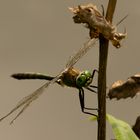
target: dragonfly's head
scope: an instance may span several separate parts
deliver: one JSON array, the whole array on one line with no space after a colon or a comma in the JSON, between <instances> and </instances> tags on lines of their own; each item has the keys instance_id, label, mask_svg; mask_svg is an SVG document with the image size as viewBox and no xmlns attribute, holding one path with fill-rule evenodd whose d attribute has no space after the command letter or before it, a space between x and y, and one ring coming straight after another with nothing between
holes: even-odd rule
<instances>
[{"instance_id":1,"label":"dragonfly's head","mask_svg":"<svg viewBox=\"0 0 140 140\"><path fill-rule=\"evenodd\" d=\"M92 78L93 80L92 75L88 70L81 72L78 76L76 80L76 83L77 87L85 87L89 86L92 82Z\"/></svg>"}]
</instances>

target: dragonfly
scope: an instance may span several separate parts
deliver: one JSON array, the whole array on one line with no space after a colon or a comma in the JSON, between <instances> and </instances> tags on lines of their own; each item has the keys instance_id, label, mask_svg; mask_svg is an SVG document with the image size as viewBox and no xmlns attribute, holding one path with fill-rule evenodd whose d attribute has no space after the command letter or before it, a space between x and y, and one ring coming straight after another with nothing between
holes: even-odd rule
<instances>
[{"instance_id":1,"label":"dragonfly","mask_svg":"<svg viewBox=\"0 0 140 140\"><path fill-rule=\"evenodd\" d=\"M82 57L94 46L95 46L96 39L89 39L84 45L74 56L70 57L70 58L67 63L65 68L59 72L59 74L54 77L39 73L28 73L30 72L22 73L17 73L10 75L14 78L19 80L32 79L37 79L48 80L46 83L32 93L20 100L19 102L11 111L1 118L0 117L0 121L4 120L6 118L14 112L20 108L22 108L21 109L16 116L12 120L10 123L11 124L24 112L27 107L43 93L45 89L49 87L52 84L56 83L62 86L66 86L75 88L79 90L79 98L80 102L81 110L83 113L96 116L96 115L84 110L97 110L97 109L85 107L85 102L84 89L97 93L98 92L93 89L97 89L97 86L91 85L95 72L97 72L97 70L95 68L91 74L88 70L82 71L80 71L76 69L73 67L77 62Z\"/></svg>"}]
</instances>

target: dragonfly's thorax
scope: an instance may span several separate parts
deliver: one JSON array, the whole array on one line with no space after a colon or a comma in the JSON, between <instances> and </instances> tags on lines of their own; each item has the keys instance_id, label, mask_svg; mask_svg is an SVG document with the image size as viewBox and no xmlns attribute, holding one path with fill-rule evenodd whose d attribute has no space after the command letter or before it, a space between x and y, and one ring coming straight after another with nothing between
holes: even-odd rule
<instances>
[{"instance_id":1,"label":"dragonfly's thorax","mask_svg":"<svg viewBox=\"0 0 140 140\"><path fill-rule=\"evenodd\" d=\"M69 69L63 73L59 81L59 82L61 85L65 85L71 87L78 87L76 85L76 81L77 77L80 73L80 71L76 69L72 68Z\"/></svg>"},{"instance_id":2,"label":"dragonfly's thorax","mask_svg":"<svg viewBox=\"0 0 140 140\"><path fill-rule=\"evenodd\" d=\"M86 87L90 85L92 81L92 76L90 72L86 70L87 71L80 72L79 70L72 68L68 69L66 72L65 71L61 77L61 80L60 78L59 83L62 85L66 85L66 86L79 88Z\"/></svg>"}]
</instances>

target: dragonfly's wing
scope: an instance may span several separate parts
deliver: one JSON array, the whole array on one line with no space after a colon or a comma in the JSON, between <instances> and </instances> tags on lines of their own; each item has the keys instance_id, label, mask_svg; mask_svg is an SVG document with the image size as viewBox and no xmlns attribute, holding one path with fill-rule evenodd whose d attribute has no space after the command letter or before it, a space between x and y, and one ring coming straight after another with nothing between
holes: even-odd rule
<instances>
[{"instance_id":1,"label":"dragonfly's wing","mask_svg":"<svg viewBox=\"0 0 140 140\"><path fill-rule=\"evenodd\" d=\"M72 57L71 58L68 62L66 66L66 69L62 70L55 78L46 83L31 94L23 98L11 111L4 116L5 117L0 118L0 122L1 121L6 118L14 112L21 107L22 107L22 108L18 114L16 116L11 122L10 124L12 124L25 110L30 104L31 102L35 100L43 93L44 89L48 87L49 85L54 83L58 81L62 74L75 64L82 56L86 54L89 49L93 47L96 41L96 39L92 39L90 40L86 43L85 44L83 48L82 48Z\"/></svg>"},{"instance_id":2,"label":"dragonfly's wing","mask_svg":"<svg viewBox=\"0 0 140 140\"><path fill-rule=\"evenodd\" d=\"M54 83L59 79L62 74L62 71L60 74L55 77L55 78L50 81L46 83L42 86L36 90L31 94L23 98L11 111L4 116L5 117L0 118L0 122L1 121L6 118L18 109L22 107L23 107L15 117L10 123L11 124L19 117L30 104L31 102L35 100L43 93L44 89L46 89L49 85Z\"/></svg>"},{"instance_id":3,"label":"dragonfly's wing","mask_svg":"<svg viewBox=\"0 0 140 140\"><path fill-rule=\"evenodd\" d=\"M75 55L70 58L66 65L66 68L74 67L72 66L75 65L79 59L87 53L95 44L97 40L98 39L91 39L83 45L85 46L81 48Z\"/></svg>"}]
</instances>

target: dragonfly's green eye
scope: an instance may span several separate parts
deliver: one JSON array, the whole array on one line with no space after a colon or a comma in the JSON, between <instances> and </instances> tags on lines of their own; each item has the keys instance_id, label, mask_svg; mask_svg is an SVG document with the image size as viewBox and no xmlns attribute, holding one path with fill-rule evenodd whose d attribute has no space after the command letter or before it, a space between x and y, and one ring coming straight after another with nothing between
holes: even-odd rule
<instances>
[{"instance_id":1,"label":"dragonfly's green eye","mask_svg":"<svg viewBox=\"0 0 140 140\"><path fill-rule=\"evenodd\" d=\"M84 72L84 73L87 78L91 78L92 77L91 73L87 70L85 71Z\"/></svg>"},{"instance_id":2,"label":"dragonfly's green eye","mask_svg":"<svg viewBox=\"0 0 140 140\"><path fill-rule=\"evenodd\" d=\"M77 86L79 87L83 87L85 85L86 81L86 76L82 74L81 74L77 77L76 82Z\"/></svg>"},{"instance_id":3,"label":"dragonfly's green eye","mask_svg":"<svg viewBox=\"0 0 140 140\"><path fill-rule=\"evenodd\" d=\"M90 72L86 70L86 71L83 72L77 77L76 82L77 86L80 87L85 87L89 85L92 81L92 76Z\"/></svg>"}]
</instances>

